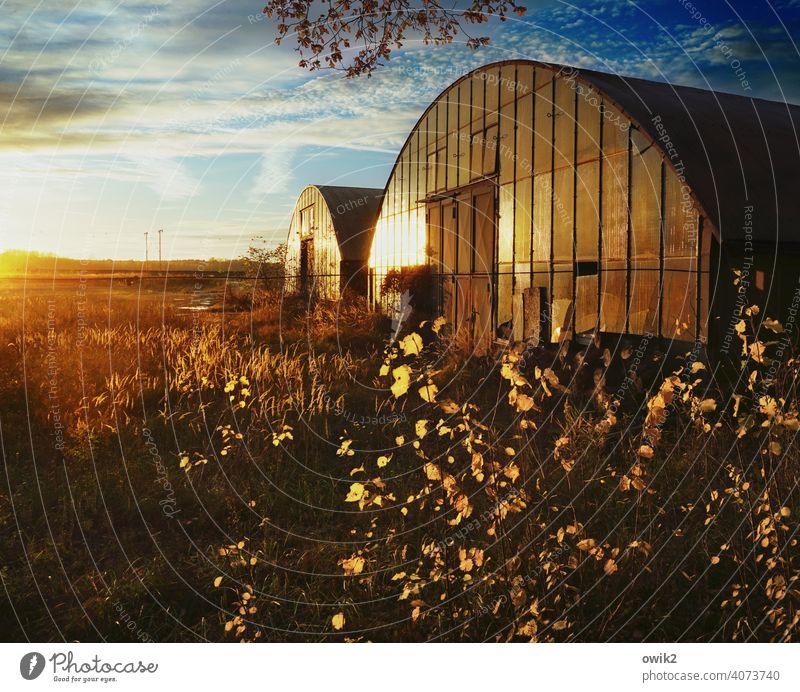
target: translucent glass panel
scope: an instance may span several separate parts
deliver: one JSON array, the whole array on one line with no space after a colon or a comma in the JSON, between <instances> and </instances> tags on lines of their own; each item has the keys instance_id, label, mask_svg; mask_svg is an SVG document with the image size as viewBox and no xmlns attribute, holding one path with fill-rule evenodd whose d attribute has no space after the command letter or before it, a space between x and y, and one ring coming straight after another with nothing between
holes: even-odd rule
<instances>
[{"instance_id":1,"label":"translucent glass panel","mask_svg":"<svg viewBox=\"0 0 800 692\"><path fill-rule=\"evenodd\" d=\"M575 222L576 228L576 257L577 261L597 260L598 256L599 230L599 204L600 164L598 159L577 165L577 177Z\"/></svg>"},{"instance_id":2,"label":"translucent glass panel","mask_svg":"<svg viewBox=\"0 0 800 692\"><path fill-rule=\"evenodd\" d=\"M500 74L499 68L492 68L485 71L485 113L487 125L497 123L497 116L499 104Z\"/></svg>"},{"instance_id":3,"label":"translucent glass panel","mask_svg":"<svg viewBox=\"0 0 800 692\"><path fill-rule=\"evenodd\" d=\"M576 333L590 333L594 331L597 326L598 320L597 316L598 312L598 274L579 276L576 279L576 306L575 327Z\"/></svg>"},{"instance_id":4,"label":"translucent glass panel","mask_svg":"<svg viewBox=\"0 0 800 692\"><path fill-rule=\"evenodd\" d=\"M503 324L512 320L512 307L513 265L510 263L499 263L498 268L497 307L497 321L498 327ZM509 335L504 338L508 338Z\"/></svg>"},{"instance_id":5,"label":"translucent glass panel","mask_svg":"<svg viewBox=\"0 0 800 692\"><path fill-rule=\"evenodd\" d=\"M517 94L516 91L517 86L516 77L516 72L517 66L513 64L509 64L501 66L500 87L500 102L501 108L509 103L513 102Z\"/></svg>"},{"instance_id":6,"label":"translucent glass panel","mask_svg":"<svg viewBox=\"0 0 800 692\"><path fill-rule=\"evenodd\" d=\"M472 118L472 128L473 132L484 127L484 97L486 86L486 81L482 78L482 74L479 72L472 76L471 80L472 84L471 88Z\"/></svg>"},{"instance_id":7,"label":"translucent glass panel","mask_svg":"<svg viewBox=\"0 0 800 692\"><path fill-rule=\"evenodd\" d=\"M498 164L498 124L487 126L484 137L483 144L484 149L483 154L483 175L491 175L496 172Z\"/></svg>"},{"instance_id":8,"label":"translucent glass panel","mask_svg":"<svg viewBox=\"0 0 800 692\"><path fill-rule=\"evenodd\" d=\"M623 261L609 261L603 261L602 268L601 301L600 310L600 329L606 332L621 333L625 331L626 325L627 301L627 263Z\"/></svg>"},{"instance_id":9,"label":"translucent glass panel","mask_svg":"<svg viewBox=\"0 0 800 692\"><path fill-rule=\"evenodd\" d=\"M667 167L664 179L664 280L661 332L665 338L684 340L693 339L696 333L697 269L698 239L697 235L698 215L687 187L682 186L673 170Z\"/></svg>"},{"instance_id":10,"label":"translucent glass panel","mask_svg":"<svg viewBox=\"0 0 800 692\"><path fill-rule=\"evenodd\" d=\"M500 118L500 132L498 146L498 156L500 180L500 184L505 184L513 181L515 173L515 163L514 159L515 151L515 103L513 99L506 103L501 107Z\"/></svg>"},{"instance_id":11,"label":"translucent glass panel","mask_svg":"<svg viewBox=\"0 0 800 692\"><path fill-rule=\"evenodd\" d=\"M600 136L601 122L600 97L592 90L578 95L577 101L578 117L577 148L575 160L579 163L596 159L600 156Z\"/></svg>"},{"instance_id":12,"label":"translucent glass panel","mask_svg":"<svg viewBox=\"0 0 800 692\"><path fill-rule=\"evenodd\" d=\"M443 237L442 238L442 273L455 273L457 269L457 259L456 255L457 247L457 235L456 220L454 214L454 204L444 204L441 206Z\"/></svg>"},{"instance_id":13,"label":"translucent glass panel","mask_svg":"<svg viewBox=\"0 0 800 692\"><path fill-rule=\"evenodd\" d=\"M695 336L696 330L697 275L694 271L687 269L686 264L683 260L665 259L662 318L661 331L665 338L680 340L692 340Z\"/></svg>"},{"instance_id":14,"label":"translucent glass panel","mask_svg":"<svg viewBox=\"0 0 800 692\"><path fill-rule=\"evenodd\" d=\"M553 116L555 120L555 151L554 168L557 169L573 165L574 160L575 144L575 104L576 96L575 92L568 83L561 79L556 79L555 109Z\"/></svg>"},{"instance_id":15,"label":"translucent glass panel","mask_svg":"<svg viewBox=\"0 0 800 692\"><path fill-rule=\"evenodd\" d=\"M552 170L552 158L553 152L552 139L553 117L552 87L551 82L547 82L534 96L534 173L538 174ZM537 77L540 72L537 68Z\"/></svg>"},{"instance_id":16,"label":"translucent glass panel","mask_svg":"<svg viewBox=\"0 0 800 692\"><path fill-rule=\"evenodd\" d=\"M499 195L498 245L498 261L504 263L513 261L514 221L514 189L513 184L500 186Z\"/></svg>"},{"instance_id":17,"label":"translucent glass panel","mask_svg":"<svg viewBox=\"0 0 800 692\"><path fill-rule=\"evenodd\" d=\"M516 179L521 179L531 175L533 168L532 158L533 154L533 92L521 97L517 103L516 159Z\"/></svg>"},{"instance_id":18,"label":"translucent glass panel","mask_svg":"<svg viewBox=\"0 0 800 692\"><path fill-rule=\"evenodd\" d=\"M427 246L429 262L437 272L441 271L442 249L441 226L441 205L431 205L427 212Z\"/></svg>"},{"instance_id":19,"label":"translucent glass panel","mask_svg":"<svg viewBox=\"0 0 800 692\"><path fill-rule=\"evenodd\" d=\"M529 177L516 181L516 200L514 216L514 242L515 246L514 255L516 264L529 262L531 253L532 217L532 179Z\"/></svg>"},{"instance_id":20,"label":"translucent glass panel","mask_svg":"<svg viewBox=\"0 0 800 692\"><path fill-rule=\"evenodd\" d=\"M495 226L494 203L494 190L489 191L476 195L473 200L474 208L474 240L475 248L474 271L478 273L490 273L493 268Z\"/></svg>"},{"instance_id":21,"label":"translucent glass panel","mask_svg":"<svg viewBox=\"0 0 800 692\"><path fill-rule=\"evenodd\" d=\"M646 259L658 259L660 252L661 169L662 162L659 150L636 129L631 131L631 214L630 255L633 260Z\"/></svg>"},{"instance_id":22,"label":"translucent glass panel","mask_svg":"<svg viewBox=\"0 0 800 692\"><path fill-rule=\"evenodd\" d=\"M553 254L554 262L573 262L573 236L574 172L572 166L555 170L553 176Z\"/></svg>"},{"instance_id":23,"label":"translucent glass panel","mask_svg":"<svg viewBox=\"0 0 800 692\"><path fill-rule=\"evenodd\" d=\"M549 173L544 173L533 178L533 261L545 261L549 263L551 255L551 177Z\"/></svg>"},{"instance_id":24,"label":"translucent glass panel","mask_svg":"<svg viewBox=\"0 0 800 692\"><path fill-rule=\"evenodd\" d=\"M652 267L635 269L631 271L630 287L630 308L628 326L628 331L633 334L643 335L647 334L658 335L658 319L659 285L660 276L658 268L658 260L646 264L652 264ZM640 267L646 263L640 262Z\"/></svg>"},{"instance_id":25,"label":"translucent glass panel","mask_svg":"<svg viewBox=\"0 0 800 692\"><path fill-rule=\"evenodd\" d=\"M457 272L460 274L470 273L472 269L472 209L469 198L463 200L459 200L458 209L458 257Z\"/></svg>"},{"instance_id":26,"label":"translucent glass panel","mask_svg":"<svg viewBox=\"0 0 800 692\"><path fill-rule=\"evenodd\" d=\"M534 69L533 65L521 64L517 66L516 82L517 88L517 99L521 98L527 95L531 95L535 89L534 80Z\"/></svg>"},{"instance_id":27,"label":"translucent glass panel","mask_svg":"<svg viewBox=\"0 0 800 692\"><path fill-rule=\"evenodd\" d=\"M604 159L603 164L602 197L602 254L604 260L625 260L627 256L628 214L628 159L627 152L622 152Z\"/></svg>"},{"instance_id":28,"label":"translucent glass panel","mask_svg":"<svg viewBox=\"0 0 800 692\"><path fill-rule=\"evenodd\" d=\"M571 337L573 313L573 271L556 271L553 275L553 293L552 308L551 341L557 341Z\"/></svg>"}]
</instances>

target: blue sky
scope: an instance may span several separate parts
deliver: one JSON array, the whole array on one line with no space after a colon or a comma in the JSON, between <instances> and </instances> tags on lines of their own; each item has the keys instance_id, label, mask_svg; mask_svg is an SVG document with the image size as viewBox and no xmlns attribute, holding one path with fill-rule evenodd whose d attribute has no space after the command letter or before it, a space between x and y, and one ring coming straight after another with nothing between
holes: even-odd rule
<instances>
[{"instance_id":1,"label":"blue sky","mask_svg":"<svg viewBox=\"0 0 800 692\"><path fill-rule=\"evenodd\" d=\"M492 38L491 46L473 53L461 45L426 47L411 41L370 79L344 80L339 73L301 71L291 45L275 46L273 26L260 13L260 0L157 0L149 1L0 0L0 249L21 248L79 257L141 258L144 232L163 227L166 258L235 257L245 250L255 235L276 243L284 238L296 194L308 183L383 186L400 147L417 118L436 95L463 72L490 61L523 57L800 103L800 55L792 37L800 37L800 0L701 1L529 0L527 16L481 26ZM751 88L745 90L730 63L738 60Z\"/></svg>"}]
</instances>

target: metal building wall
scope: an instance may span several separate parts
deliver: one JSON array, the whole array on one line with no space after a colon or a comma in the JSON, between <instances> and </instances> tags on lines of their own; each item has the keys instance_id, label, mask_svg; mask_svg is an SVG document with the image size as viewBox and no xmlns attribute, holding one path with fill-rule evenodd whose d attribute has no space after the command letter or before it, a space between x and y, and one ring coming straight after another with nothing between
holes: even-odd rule
<instances>
[{"instance_id":1,"label":"metal building wall","mask_svg":"<svg viewBox=\"0 0 800 692\"><path fill-rule=\"evenodd\" d=\"M529 306L547 317L545 340L557 340L595 331L660 336L690 341L705 333L705 320L696 319L699 304L698 275L700 217L687 191L656 145L598 93L568 73L525 62L512 62L482 69L456 82L429 107L400 153L379 214L370 260L375 298L388 269L432 262L442 274L443 293L459 291L458 251L439 246L426 227L426 201L456 195L468 186L489 181L496 191L497 235L493 260L493 326L513 323L514 338L527 338L538 332ZM445 228L442 244L471 242L458 236L459 220L454 220L452 242ZM450 253L454 259L451 267L440 261ZM435 223L451 223L442 217Z\"/></svg>"},{"instance_id":2,"label":"metal building wall","mask_svg":"<svg viewBox=\"0 0 800 692\"><path fill-rule=\"evenodd\" d=\"M301 241L313 237L313 254L311 287L317 297L329 300L339 299L340 290L340 253L329 208L319 190L314 186L307 186L299 196L292 215L287 243L287 291L292 292L299 291L301 271L300 260ZM304 235L301 228L301 211L314 206L314 224L311 232Z\"/></svg>"}]
</instances>

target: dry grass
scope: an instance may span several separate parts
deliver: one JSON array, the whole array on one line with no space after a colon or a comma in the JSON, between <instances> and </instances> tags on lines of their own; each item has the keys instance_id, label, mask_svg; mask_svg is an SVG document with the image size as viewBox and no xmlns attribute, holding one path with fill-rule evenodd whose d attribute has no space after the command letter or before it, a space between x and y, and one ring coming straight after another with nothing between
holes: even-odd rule
<instances>
[{"instance_id":1,"label":"dry grass","mask_svg":"<svg viewBox=\"0 0 800 692\"><path fill-rule=\"evenodd\" d=\"M467 360L427 325L419 330L422 353L382 348L382 320L360 305L308 307L297 300L256 294L247 312L186 313L156 297L91 290L82 308L63 286L58 293L7 294L0 305L0 420L5 474L0 505L0 567L5 593L0 620L8 639L62 640L429 640L790 640L798 624L796 362L790 360L767 381L767 363L748 363L734 400L718 389L709 371L687 363L674 379L653 376L624 389L625 361L591 349L581 358L509 353L495 359ZM388 391L398 367L409 379L409 392ZM429 381L440 389L431 403L417 393Z\"/></svg>"}]
</instances>

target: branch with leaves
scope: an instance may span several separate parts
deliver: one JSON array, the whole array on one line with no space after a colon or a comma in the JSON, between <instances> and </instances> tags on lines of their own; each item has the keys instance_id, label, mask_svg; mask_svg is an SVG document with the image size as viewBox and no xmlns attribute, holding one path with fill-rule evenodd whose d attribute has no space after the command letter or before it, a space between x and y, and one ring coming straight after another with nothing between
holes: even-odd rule
<instances>
[{"instance_id":1,"label":"branch with leaves","mask_svg":"<svg viewBox=\"0 0 800 692\"><path fill-rule=\"evenodd\" d=\"M409 35L427 45L451 44L459 34L465 35L468 48L476 49L489 43L488 36L473 36L466 30L465 25L486 23L492 15L504 22L512 13L521 16L527 9L513 0L472 0L466 9L445 7L436 0L423 0L415 6L408 0L269 0L262 11L265 15L277 21L277 44L289 35L295 40L301 59L299 65L312 71L327 68L343 70L348 77L370 74L389 59L393 50L401 49Z\"/></svg>"}]
</instances>

